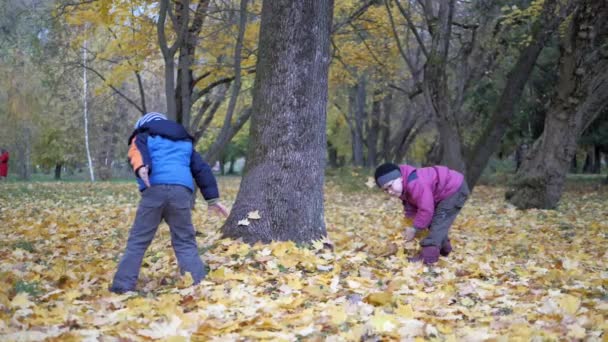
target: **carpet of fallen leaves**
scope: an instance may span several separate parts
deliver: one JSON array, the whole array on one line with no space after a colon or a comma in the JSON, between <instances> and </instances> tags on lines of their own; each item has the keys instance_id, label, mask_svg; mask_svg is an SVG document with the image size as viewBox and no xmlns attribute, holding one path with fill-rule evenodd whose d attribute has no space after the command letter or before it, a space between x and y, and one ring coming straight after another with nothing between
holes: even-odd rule
<instances>
[{"instance_id":1,"label":"carpet of fallen leaves","mask_svg":"<svg viewBox=\"0 0 608 342\"><path fill-rule=\"evenodd\" d=\"M478 186L451 230L454 253L431 268L406 261L417 250L417 243L404 244L401 237L401 205L378 191L346 192L329 183L326 189L326 219L329 238L334 244L333 251L321 241L305 247L286 242L251 246L219 237L220 218L209 216L200 200L193 214L200 252L211 271L199 286L191 286L190 276L179 277L166 224L162 224L145 258L137 292L117 296L107 290L127 238L139 196L134 184L101 183L0 184L0 340L114 341L160 339L174 341L285 340L370 341L400 339L405 340L575 340L608 341L608 288L608 205L606 188L594 191L572 189L565 194L558 211L517 211L503 201L503 188ZM240 182L236 177L219 180L225 204L233 203Z\"/></svg>"}]
</instances>

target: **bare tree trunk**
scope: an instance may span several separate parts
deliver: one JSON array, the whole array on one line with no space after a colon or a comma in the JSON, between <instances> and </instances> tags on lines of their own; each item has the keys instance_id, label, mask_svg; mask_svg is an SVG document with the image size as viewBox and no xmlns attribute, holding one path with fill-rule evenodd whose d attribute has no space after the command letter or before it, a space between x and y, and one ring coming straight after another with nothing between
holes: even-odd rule
<instances>
[{"instance_id":1,"label":"bare tree trunk","mask_svg":"<svg viewBox=\"0 0 608 342\"><path fill-rule=\"evenodd\" d=\"M566 175L571 161L576 153L578 138L596 116L608 108L608 59L605 47L608 42L608 23L605 19L608 15L608 3L585 0L578 3L578 7L560 46L560 62L559 79L556 96L547 114L543 133L536 142L524 162L516 177L517 180L513 189L507 193L508 200L520 209L537 208L552 209L556 207L562 194Z\"/></svg>"},{"instance_id":2,"label":"bare tree trunk","mask_svg":"<svg viewBox=\"0 0 608 342\"><path fill-rule=\"evenodd\" d=\"M87 157L90 179L91 183L95 181L93 165L89 143L88 118L88 90L87 67L87 42L85 39L84 43L83 54L83 63L85 67L83 69L83 103L84 111L83 109L84 122L84 126L85 146Z\"/></svg>"},{"instance_id":3,"label":"bare tree trunk","mask_svg":"<svg viewBox=\"0 0 608 342\"><path fill-rule=\"evenodd\" d=\"M178 34L174 43L169 47L165 29L165 22L171 5L169 0L160 0L159 13L159 18L157 24L157 30L159 45L163 56L165 68L165 92L167 104L167 117L173 120L177 120L176 90L175 83L175 64L174 57L187 31L188 25L188 21L186 20L179 22L180 27L175 27ZM188 6L182 6L182 12L188 12ZM182 13L182 18L187 18L188 16Z\"/></svg>"},{"instance_id":4,"label":"bare tree trunk","mask_svg":"<svg viewBox=\"0 0 608 342\"><path fill-rule=\"evenodd\" d=\"M31 128L24 126L23 129L23 143L18 144L18 149L21 153L21 160L19 170L20 175L21 179L28 180L31 178L32 171L31 166L31 157L32 145L31 147L32 135Z\"/></svg>"},{"instance_id":5,"label":"bare tree trunk","mask_svg":"<svg viewBox=\"0 0 608 342\"><path fill-rule=\"evenodd\" d=\"M61 178L61 172L63 164L59 163L55 165L54 175L54 179L56 180L60 180Z\"/></svg>"},{"instance_id":6,"label":"bare tree trunk","mask_svg":"<svg viewBox=\"0 0 608 342\"><path fill-rule=\"evenodd\" d=\"M583 167L583 173L592 174L599 174L601 169L601 164L600 159L601 155L599 146L595 145L588 146L587 148L585 161Z\"/></svg>"},{"instance_id":7,"label":"bare tree trunk","mask_svg":"<svg viewBox=\"0 0 608 342\"><path fill-rule=\"evenodd\" d=\"M349 111L353 118L353 123L351 133L353 153L353 166L364 166L364 153L363 130L363 125L365 114L366 92L365 77L361 76L357 84L351 88L349 99Z\"/></svg>"},{"instance_id":8,"label":"bare tree trunk","mask_svg":"<svg viewBox=\"0 0 608 342\"><path fill-rule=\"evenodd\" d=\"M563 6L560 15L556 15L557 0L546 0L540 17L534 25L530 44L521 52L515 65L508 74L505 87L491 117L490 122L473 148L471 154L467 159L467 168L466 178L470 188L474 187L492 155L496 150L510 124L514 109L520 98L538 57L547 41L571 10L569 5Z\"/></svg>"},{"instance_id":9,"label":"bare tree trunk","mask_svg":"<svg viewBox=\"0 0 608 342\"><path fill-rule=\"evenodd\" d=\"M324 219L323 191L326 147L326 116L330 36L332 19L333 1L305 0L299 1L277 0L264 0L262 8L258 61L254 91L250 140L245 175L231 213L222 229L224 237L240 238L249 243L260 241L287 240L307 242L324 237L326 233ZM258 210L261 219L249 219L249 225L242 223L249 213Z\"/></svg>"},{"instance_id":10,"label":"bare tree trunk","mask_svg":"<svg viewBox=\"0 0 608 342\"><path fill-rule=\"evenodd\" d=\"M381 123L380 135L381 137L381 151L382 157L384 162L389 162L391 154L390 153L391 149L390 142L391 127L390 122L390 118L392 111L393 106L392 105L392 93L390 90L389 93L383 100L383 104L382 108L383 112Z\"/></svg>"},{"instance_id":11,"label":"bare tree trunk","mask_svg":"<svg viewBox=\"0 0 608 342\"><path fill-rule=\"evenodd\" d=\"M381 104L381 100L375 98L380 96L382 94L378 91L375 91L374 97L372 105L372 109L370 117L370 122L369 129L367 133L367 141L368 149L367 166L371 168L375 167L377 162L377 151L378 139L380 128L380 122L382 114Z\"/></svg>"},{"instance_id":12,"label":"bare tree trunk","mask_svg":"<svg viewBox=\"0 0 608 342\"><path fill-rule=\"evenodd\" d=\"M113 172L112 168L117 144L119 142L117 134L119 131L120 116L128 110L126 103L119 99L118 98L115 104L115 109L108 112L104 121L101 125L101 129L103 133L97 155L96 172L98 179L103 181L110 180L112 177Z\"/></svg>"},{"instance_id":13,"label":"bare tree trunk","mask_svg":"<svg viewBox=\"0 0 608 342\"><path fill-rule=\"evenodd\" d=\"M328 140L327 150L328 156L328 163L329 167L334 168L338 167L338 153L337 148L332 145Z\"/></svg>"},{"instance_id":14,"label":"bare tree trunk","mask_svg":"<svg viewBox=\"0 0 608 342\"><path fill-rule=\"evenodd\" d=\"M450 105L450 94L448 90L448 79L447 70L448 56L455 0L440 1L439 10L436 19L434 14L433 6L425 7L425 13L432 38L431 45L424 68L423 90L428 107L433 109L433 114L437 119L437 125L440 136L439 140L442 152L441 163L455 170L464 171L465 169L460 135L458 131L458 123Z\"/></svg>"},{"instance_id":15,"label":"bare tree trunk","mask_svg":"<svg viewBox=\"0 0 608 342\"><path fill-rule=\"evenodd\" d=\"M238 36L234 52L234 68L235 78L232 87L232 91L223 125L219 135L214 142L205 156L207 162L213 164L235 134L239 131L249 118L251 114L250 109L245 109L239 116L236 123L232 123L232 118L236 107L236 103L241 89L241 56L245 30L247 21L247 6L248 0L240 0L240 15Z\"/></svg>"},{"instance_id":16,"label":"bare tree trunk","mask_svg":"<svg viewBox=\"0 0 608 342\"><path fill-rule=\"evenodd\" d=\"M594 156L593 160L592 173L595 174L600 174L601 172L601 151L599 146L598 145L594 145Z\"/></svg>"}]
</instances>

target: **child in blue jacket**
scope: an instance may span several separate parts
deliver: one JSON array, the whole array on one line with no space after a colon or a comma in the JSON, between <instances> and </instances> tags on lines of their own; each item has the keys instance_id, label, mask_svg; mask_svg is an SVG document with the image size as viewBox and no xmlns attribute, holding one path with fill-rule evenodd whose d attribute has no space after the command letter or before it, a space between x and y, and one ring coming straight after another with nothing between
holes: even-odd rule
<instances>
[{"instance_id":1,"label":"child in blue jacket","mask_svg":"<svg viewBox=\"0 0 608 342\"><path fill-rule=\"evenodd\" d=\"M219 194L216 181L209 166L194 149L193 140L183 126L176 122L167 119L162 113L148 113L140 118L135 125L135 129L129 140L129 160L135 172L141 193L141 198L133 225L130 231L126 249L119 263L110 291L117 293L122 293L135 290L143 256L153 239L162 218L169 224L172 244L181 273L190 272L196 285L206 276L206 269L199 255L195 238L195 231L191 219L192 194L194 190L193 177L210 209L227 217L227 210L219 201Z\"/></svg>"}]
</instances>

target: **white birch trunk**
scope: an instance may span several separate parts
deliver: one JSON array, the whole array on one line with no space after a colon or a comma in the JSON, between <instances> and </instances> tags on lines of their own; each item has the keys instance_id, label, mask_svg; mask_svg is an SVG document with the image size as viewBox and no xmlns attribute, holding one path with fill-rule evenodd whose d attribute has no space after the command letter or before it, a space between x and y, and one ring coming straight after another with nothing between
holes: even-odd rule
<instances>
[{"instance_id":1,"label":"white birch trunk","mask_svg":"<svg viewBox=\"0 0 608 342\"><path fill-rule=\"evenodd\" d=\"M87 44L86 39L84 43L83 54L83 64L84 66L83 71L83 97L84 115L85 145L87 156L89 171L90 175L90 179L93 183L95 180L93 166L90 150L89 142L88 125L88 112L87 91L88 87L87 76L87 70L86 66L87 60Z\"/></svg>"}]
</instances>

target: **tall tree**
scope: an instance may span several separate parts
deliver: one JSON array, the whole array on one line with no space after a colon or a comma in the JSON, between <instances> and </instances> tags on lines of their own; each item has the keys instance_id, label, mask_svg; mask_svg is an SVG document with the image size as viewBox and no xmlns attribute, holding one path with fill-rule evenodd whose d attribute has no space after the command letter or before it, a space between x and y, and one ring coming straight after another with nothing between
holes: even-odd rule
<instances>
[{"instance_id":1,"label":"tall tree","mask_svg":"<svg viewBox=\"0 0 608 342\"><path fill-rule=\"evenodd\" d=\"M595 118L608 108L608 37L608 4L604 1L585 0L579 2L573 18L568 23L566 32L561 41L560 52L559 80L554 98L546 117L544 131L526 157L517 175L515 186L507 195L508 200L519 208L537 208L552 209L556 207L563 191L565 178L571 161L576 153L577 141L581 134Z\"/></svg>"},{"instance_id":2,"label":"tall tree","mask_svg":"<svg viewBox=\"0 0 608 342\"><path fill-rule=\"evenodd\" d=\"M247 242L282 240L305 242L325 237L323 194L326 144L326 112L328 81L329 47L333 7L333 0L264 0L262 7L262 12L257 70L254 91L249 147L245 174L233 209L222 229L224 237L241 238ZM259 212L260 219L250 219L248 224L244 224L250 212Z\"/></svg>"},{"instance_id":3,"label":"tall tree","mask_svg":"<svg viewBox=\"0 0 608 342\"><path fill-rule=\"evenodd\" d=\"M248 120L250 111L238 109L237 100L241 94L240 89L241 78L246 82L252 82L245 76L255 72L254 68L256 48L254 44L257 33L258 23L256 11L258 4L253 4L247 9L248 2L211 0L160 0L151 2L146 0L122 1L101 0L78 2L59 0L60 13L66 13L66 21L73 25L88 27L89 35L105 39L105 44L98 44L89 55L91 60L86 67L101 79L116 95L121 97L142 114L148 111L166 111L162 106L151 104L150 84L158 69L164 69L163 79L167 115L184 125L197 140L207 133L226 98L227 88L234 83L228 113L222 117L221 132L207 153L211 164L230 140ZM134 75L133 84L137 84L138 93L123 85L128 75ZM74 43L81 43L76 36ZM233 40L235 28L238 32Z\"/></svg>"},{"instance_id":4,"label":"tall tree","mask_svg":"<svg viewBox=\"0 0 608 342\"><path fill-rule=\"evenodd\" d=\"M497 102L494 107L489 123L487 124L468 157L466 177L470 187L474 187L492 155L496 152L504 135L508 128L513 117L515 106L521 97L525 86L540 54L548 41L558 28L572 12L573 1L560 2L556 0L546 0L543 5L541 13L533 26L529 42L519 55L515 64L508 73L505 85Z\"/></svg>"}]
</instances>

